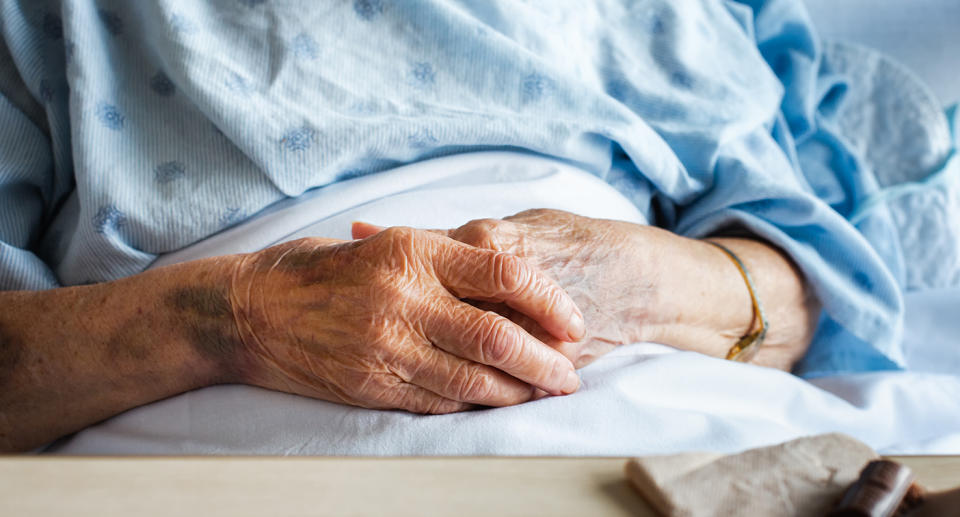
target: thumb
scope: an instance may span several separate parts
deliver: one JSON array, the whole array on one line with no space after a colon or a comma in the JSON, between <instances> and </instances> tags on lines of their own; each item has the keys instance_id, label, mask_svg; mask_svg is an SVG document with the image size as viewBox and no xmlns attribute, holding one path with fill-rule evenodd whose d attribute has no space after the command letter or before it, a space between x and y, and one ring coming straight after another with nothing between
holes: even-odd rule
<instances>
[{"instance_id":1,"label":"thumb","mask_svg":"<svg viewBox=\"0 0 960 517\"><path fill-rule=\"evenodd\" d=\"M381 232L384 228L382 227L363 222L355 221L352 225L351 231L353 239L363 239Z\"/></svg>"}]
</instances>

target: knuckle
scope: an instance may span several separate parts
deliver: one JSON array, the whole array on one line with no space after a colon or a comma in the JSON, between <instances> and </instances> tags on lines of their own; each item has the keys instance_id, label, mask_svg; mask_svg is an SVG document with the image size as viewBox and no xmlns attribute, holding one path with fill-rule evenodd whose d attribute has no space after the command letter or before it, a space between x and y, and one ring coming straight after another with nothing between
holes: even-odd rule
<instances>
[{"instance_id":1,"label":"knuckle","mask_svg":"<svg viewBox=\"0 0 960 517\"><path fill-rule=\"evenodd\" d=\"M391 227L379 233L380 239L392 247L409 248L415 243L419 235L416 230L408 227Z\"/></svg>"},{"instance_id":2,"label":"knuckle","mask_svg":"<svg viewBox=\"0 0 960 517\"><path fill-rule=\"evenodd\" d=\"M487 313L483 327L485 329L481 344L481 356L484 363L494 365L505 365L512 364L518 353L519 339L512 323L499 316L492 313Z\"/></svg>"},{"instance_id":3,"label":"knuckle","mask_svg":"<svg viewBox=\"0 0 960 517\"><path fill-rule=\"evenodd\" d=\"M564 291L558 286L547 284L542 291L543 294L542 299L543 308L546 313L551 313L564 306L568 297L565 291Z\"/></svg>"},{"instance_id":4,"label":"knuckle","mask_svg":"<svg viewBox=\"0 0 960 517\"><path fill-rule=\"evenodd\" d=\"M479 219L473 220L464 225L464 228L468 228L474 231L492 233L498 229L502 221L491 218L485 218L483 219Z\"/></svg>"},{"instance_id":5,"label":"knuckle","mask_svg":"<svg viewBox=\"0 0 960 517\"><path fill-rule=\"evenodd\" d=\"M413 231L410 227L397 226L393 226L395 227L390 227L381 232L381 233L385 239L394 239L400 237L407 237Z\"/></svg>"},{"instance_id":6,"label":"knuckle","mask_svg":"<svg viewBox=\"0 0 960 517\"><path fill-rule=\"evenodd\" d=\"M498 236L504 223L502 221L494 219L480 219L469 222L458 231L457 237L460 241L473 246L483 248L499 250L499 241Z\"/></svg>"},{"instance_id":7,"label":"knuckle","mask_svg":"<svg viewBox=\"0 0 960 517\"><path fill-rule=\"evenodd\" d=\"M494 279L495 285L506 293L516 293L527 288L532 280L532 273L529 267L517 256L502 252L498 252L492 256Z\"/></svg>"}]
</instances>

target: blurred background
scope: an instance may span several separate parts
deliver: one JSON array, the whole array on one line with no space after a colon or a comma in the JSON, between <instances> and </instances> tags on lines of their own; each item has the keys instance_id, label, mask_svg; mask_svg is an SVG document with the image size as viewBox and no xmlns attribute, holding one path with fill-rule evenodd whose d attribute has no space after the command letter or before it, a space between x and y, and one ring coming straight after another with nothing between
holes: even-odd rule
<instances>
[{"instance_id":1,"label":"blurred background","mask_svg":"<svg viewBox=\"0 0 960 517\"><path fill-rule=\"evenodd\" d=\"M857 43L877 49L901 62L924 80L944 106L960 102L960 0L805 0L815 26L822 38Z\"/></svg>"}]
</instances>

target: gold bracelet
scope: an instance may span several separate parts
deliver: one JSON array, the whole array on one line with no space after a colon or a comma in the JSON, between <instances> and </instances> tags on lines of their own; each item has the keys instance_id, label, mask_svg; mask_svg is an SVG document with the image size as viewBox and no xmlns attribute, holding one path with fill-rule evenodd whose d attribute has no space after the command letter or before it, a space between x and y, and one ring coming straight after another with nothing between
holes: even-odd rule
<instances>
[{"instance_id":1,"label":"gold bracelet","mask_svg":"<svg viewBox=\"0 0 960 517\"><path fill-rule=\"evenodd\" d=\"M754 328L754 322L759 321L760 328L749 331L736 342L727 354L726 359L745 363L754 357L765 337L769 324L762 306L757 295L752 279L747 269L739 257L726 247L718 243L706 240L711 244L723 251L736 265L747 286L751 299L754 316L750 329Z\"/></svg>"}]
</instances>

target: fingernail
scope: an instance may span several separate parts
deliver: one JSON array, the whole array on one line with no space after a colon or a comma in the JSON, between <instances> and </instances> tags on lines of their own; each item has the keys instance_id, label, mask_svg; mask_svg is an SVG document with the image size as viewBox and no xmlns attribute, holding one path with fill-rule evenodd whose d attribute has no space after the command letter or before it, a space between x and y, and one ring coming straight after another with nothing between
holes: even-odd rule
<instances>
[{"instance_id":1,"label":"fingernail","mask_svg":"<svg viewBox=\"0 0 960 517\"><path fill-rule=\"evenodd\" d=\"M561 391L565 394L570 394L574 392L579 388L580 384L580 378L574 370L569 370L567 376Z\"/></svg>"},{"instance_id":2,"label":"fingernail","mask_svg":"<svg viewBox=\"0 0 960 517\"><path fill-rule=\"evenodd\" d=\"M577 341L583 338L586 332L584 319L580 313L575 311L571 317L568 327L568 335L572 341Z\"/></svg>"}]
</instances>

